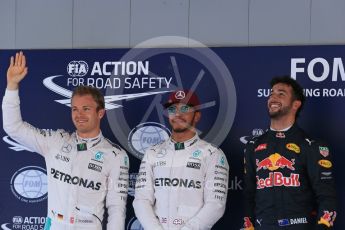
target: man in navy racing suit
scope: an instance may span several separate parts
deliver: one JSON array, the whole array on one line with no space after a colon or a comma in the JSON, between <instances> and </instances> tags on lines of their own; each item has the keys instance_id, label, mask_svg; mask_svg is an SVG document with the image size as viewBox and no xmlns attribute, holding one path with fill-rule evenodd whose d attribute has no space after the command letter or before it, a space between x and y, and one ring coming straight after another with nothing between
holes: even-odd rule
<instances>
[{"instance_id":1,"label":"man in navy racing suit","mask_svg":"<svg viewBox=\"0 0 345 230\"><path fill-rule=\"evenodd\" d=\"M303 94L303 90L296 81L287 76L274 78L271 82L272 90L267 103L269 113L271 120L270 128L262 135L251 140L246 146L245 155L244 195L245 207L244 229L249 230L257 229L268 230L280 229L295 230L332 229L336 216L336 197L332 169L332 163L329 148L325 143L310 138L296 123L296 118L302 107L305 99Z\"/></svg>"}]
</instances>

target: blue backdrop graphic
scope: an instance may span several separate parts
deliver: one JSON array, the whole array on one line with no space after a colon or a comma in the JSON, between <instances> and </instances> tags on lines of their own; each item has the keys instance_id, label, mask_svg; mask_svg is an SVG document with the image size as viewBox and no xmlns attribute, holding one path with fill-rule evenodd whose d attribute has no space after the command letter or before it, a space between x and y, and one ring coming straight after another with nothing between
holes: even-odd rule
<instances>
[{"instance_id":1,"label":"blue backdrop graphic","mask_svg":"<svg viewBox=\"0 0 345 230\"><path fill-rule=\"evenodd\" d=\"M119 144L128 151L130 159L130 189L126 225L126 229L140 229L140 225L135 219L132 205L135 179L143 152L148 146L164 139L169 135L169 126L161 104L167 97L170 91L181 87L194 89L202 102L202 119L198 127L200 136L217 145L226 153L230 166L229 192L226 211L223 218L215 225L213 229L240 229L242 224L243 148L249 136L261 134L269 125L266 103L271 77L279 75L293 75L306 91L307 101L298 122L311 136L323 139L330 145L334 160L333 165L339 202L338 215L335 229L341 230L345 225L344 210L344 184L341 179L345 172L343 151L345 150L343 134L345 127L344 117L345 99L345 73L344 68L345 46L318 46L296 47L284 47L190 48L148 49L65 50L28 50L24 51L28 61L29 73L20 85L21 105L23 118L34 126L45 129L54 129L63 128L70 131L75 131L70 116L68 92L79 84L91 84L103 90L107 100L107 115L102 122L103 134L111 140ZM42 229L46 212L46 201L45 163L42 157L9 138L4 131L0 129L1 172L0 177L1 194L0 199L0 221L1 229L23 229L28 226L34 229ZM15 51L3 49L0 53L0 94L4 94L6 86L6 72L9 62L9 58Z\"/></svg>"}]
</instances>

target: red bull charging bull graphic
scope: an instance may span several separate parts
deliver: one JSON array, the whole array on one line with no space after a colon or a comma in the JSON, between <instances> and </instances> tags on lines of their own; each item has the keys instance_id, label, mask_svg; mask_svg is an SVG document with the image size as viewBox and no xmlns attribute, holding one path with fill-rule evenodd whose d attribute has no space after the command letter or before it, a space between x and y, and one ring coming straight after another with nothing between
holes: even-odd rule
<instances>
[{"instance_id":1,"label":"red bull charging bull graphic","mask_svg":"<svg viewBox=\"0 0 345 230\"><path fill-rule=\"evenodd\" d=\"M257 189L262 189L268 187L282 186L289 187L299 187L300 185L299 178L299 174L293 173L286 177L280 172L270 172L268 178L259 178L257 175ZM290 160L283 156L278 153L274 153L268 157L260 161L260 160L256 159L256 163L257 167L256 171L264 170L275 171L281 168L281 169L286 168L294 171L295 169L293 165L295 164L295 159Z\"/></svg>"}]
</instances>

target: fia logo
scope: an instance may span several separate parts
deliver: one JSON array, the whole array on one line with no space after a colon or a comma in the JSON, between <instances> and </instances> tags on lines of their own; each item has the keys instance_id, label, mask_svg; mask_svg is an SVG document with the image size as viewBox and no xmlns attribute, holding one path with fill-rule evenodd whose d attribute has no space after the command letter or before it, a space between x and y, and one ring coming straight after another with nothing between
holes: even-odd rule
<instances>
[{"instance_id":1,"label":"fia logo","mask_svg":"<svg viewBox=\"0 0 345 230\"><path fill-rule=\"evenodd\" d=\"M75 77L81 77L85 76L88 72L89 68L87 63L84 61L71 61L67 66L67 71L70 76Z\"/></svg>"}]
</instances>

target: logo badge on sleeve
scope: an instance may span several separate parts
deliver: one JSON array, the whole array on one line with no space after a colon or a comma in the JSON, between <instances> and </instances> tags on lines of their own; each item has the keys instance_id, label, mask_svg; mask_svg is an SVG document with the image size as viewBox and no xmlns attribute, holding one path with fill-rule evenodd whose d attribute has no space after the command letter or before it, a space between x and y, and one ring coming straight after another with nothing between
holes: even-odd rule
<instances>
[{"instance_id":1,"label":"logo badge on sleeve","mask_svg":"<svg viewBox=\"0 0 345 230\"><path fill-rule=\"evenodd\" d=\"M328 147L319 146L319 150L321 155L324 157L330 156L329 155L329 151Z\"/></svg>"}]
</instances>

